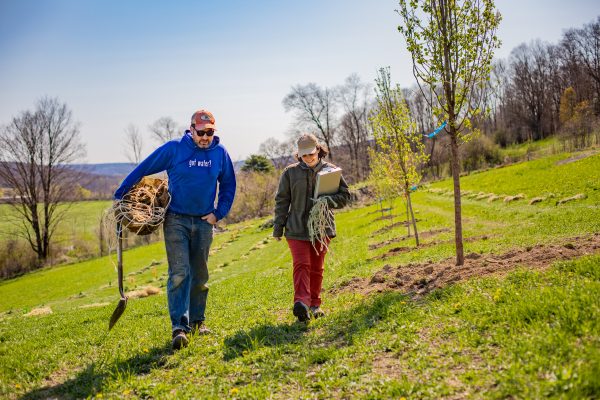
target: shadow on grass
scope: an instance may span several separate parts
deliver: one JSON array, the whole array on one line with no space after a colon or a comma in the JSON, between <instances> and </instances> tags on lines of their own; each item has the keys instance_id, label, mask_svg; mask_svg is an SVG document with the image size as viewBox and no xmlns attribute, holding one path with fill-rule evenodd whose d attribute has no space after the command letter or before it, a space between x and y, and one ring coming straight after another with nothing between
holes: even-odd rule
<instances>
[{"instance_id":1,"label":"shadow on grass","mask_svg":"<svg viewBox=\"0 0 600 400\"><path fill-rule=\"evenodd\" d=\"M60 399L87 398L96 395L102 388L104 381L113 377L121 375L143 375L148 373L153 369L163 366L166 361L166 356L172 353L170 340L161 347L156 347L151 349L146 353L138 354L129 359L118 362L112 365L103 365L103 362L94 361L77 374L77 376L62 383L43 387L27 393L19 398L23 400L46 399Z\"/></svg>"},{"instance_id":2,"label":"shadow on grass","mask_svg":"<svg viewBox=\"0 0 600 400\"><path fill-rule=\"evenodd\" d=\"M376 326L379 322L391 317L393 318L391 308L398 303L404 301L410 304L412 302L407 295L402 293L390 291L366 298L356 305L347 310L328 316L327 328L321 340L326 343L340 347L353 345L355 337L361 335Z\"/></svg>"},{"instance_id":3,"label":"shadow on grass","mask_svg":"<svg viewBox=\"0 0 600 400\"><path fill-rule=\"evenodd\" d=\"M224 339L224 350L223 359L227 361L242 355L246 352L252 351L265 346L273 347L284 344L295 343L299 341L308 329L307 324L297 322L290 324L283 324L277 325L267 324L259 325L249 330L242 330Z\"/></svg>"},{"instance_id":4,"label":"shadow on grass","mask_svg":"<svg viewBox=\"0 0 600 400\"><path fill-rule=\"evenodd\" d=\"M355 336L360 335L373 328L381 321L391 316L391 307L401 301L410 301L407 295L396 292L386 292L379 295L371 297L348 309L325 317L324 325L319 324L324 334L316 338L305 339L304 333L310 330L313 322L307 324L299 323L273 325L269 324L259 325L249 330L242 330L224 339L223 360L227 361L264 347L274 347L287 344L293 344L306 341L308 346L302 348L308 357L313 350L317 352L329 347L337 347L352 346Z\"/></svg>"}]
</instances>

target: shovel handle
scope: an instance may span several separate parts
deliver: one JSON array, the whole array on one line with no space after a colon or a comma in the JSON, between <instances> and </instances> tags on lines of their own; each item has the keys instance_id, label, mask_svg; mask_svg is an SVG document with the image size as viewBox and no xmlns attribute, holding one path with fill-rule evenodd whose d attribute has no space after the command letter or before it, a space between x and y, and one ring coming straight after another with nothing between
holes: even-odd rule
<instances>
[{"instance_id":1,"label":"shovel handle","mask_svg":"<svg viewBox=\"0 0 600 400\"><path fill-rule=\"evenodd\" d=\"M119 291L122 299L125 298L123 286L123 263L122 238L123 240L122 233L122 223L118 221L116 226L117 240L117 261L118 277L118 281Z\"/></svg>"}]
</instances>

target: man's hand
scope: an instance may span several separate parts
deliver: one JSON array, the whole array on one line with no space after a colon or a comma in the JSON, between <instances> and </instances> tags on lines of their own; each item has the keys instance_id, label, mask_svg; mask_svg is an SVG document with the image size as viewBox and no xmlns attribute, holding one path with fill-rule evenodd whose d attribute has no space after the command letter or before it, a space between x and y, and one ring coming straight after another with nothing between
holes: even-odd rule
<instances>
[{"instance_id":1,"label":"man's hand","mask_svg":"<svg viewBox=\"0 0 600 400\"><path fill-rule=\"evenodd\" d=\"M204 216L201 218L209 223L209 224L214 225L217 223L217 220L216 216L212 213L209 214Z\"/></svg>"}]
</instances>

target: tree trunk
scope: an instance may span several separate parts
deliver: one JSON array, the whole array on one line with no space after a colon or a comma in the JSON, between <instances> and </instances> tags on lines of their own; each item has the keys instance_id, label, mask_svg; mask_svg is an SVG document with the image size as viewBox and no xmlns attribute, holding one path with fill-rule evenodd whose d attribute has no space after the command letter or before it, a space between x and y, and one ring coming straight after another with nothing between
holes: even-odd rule
<instances>
[{"instance_id":1,"label":"tree trunk","mask_svg":"<svg viewBox=\"0 0 600 400\"><path fill-rule=\"evenodd\" d=\"M456 262L457 267L464 264L464 262L462 231L461 206L460 179L460 170L458 146L456 132L451 132L450 136L451 142L451 167L454 187L455 229Z\"/></svg>"},{"instance_id":2,"label":"tree trunk","mask_svg":"<svg viewBox=\"0 0 600 400\"><path fill-rule=\"evenodd\" d=\"M103 220L101 217L99 220L98 236L99 242L99 255L100 257L104 256L104 233Z\"/></svg>"},{"instance_id":3,"label":"tree trunk","mask_svg":"<svg viewBox=\"0 0 600 400\"><path fill-rule=\"evenodd\" d=\"M431 174L435 177L433 178L438 178L440 177L436 176L434 169L434 161L433 163L434 151L436 142L436 138L435 135L432 139L432 144L430 156L428 161L428 165L430 168Z\"/></svg>"},{"instance_id":4,"label":"tree trunk","mask_svg":"<svg viewBox=\"0 0 600 400\"><path fill-rule=\"evenodd\" d=\"M407 237L411 237L410 224L409 205L409 201L407 196L406 201L406 217L407 233Z\"/></svg>"},{"instance_id":5,"label":"tree trunk","mask_svg":"<svg viewBox=\"0 0 600 400\"><path fill-rule=\"evenodd\" d=\"M35 236L35 247L34 249L36 253L38 261L38 265L42 265L45 260L45 255L44 257L43 249L42 238L40 230L40 224L39 217L37 211L37 205L30 206L32 220L31 221L31 225L33 232Z\"/></svg>"},{"instance_id":6,"label":"tree trunk","mask_svg":"<svg viewBox=\"0 0 600 400\"><path fill-rule=\"evenodd\" d=\"M419 245L419 238L416 224L416 220L414 216L414 212L412 207L412 203L410 195L410 192L407 192L407 205L410 210L411 217L415 235L416 243L417 248ZM408 224L408 219L407 222Z\"/></svg>"}]
</instances>

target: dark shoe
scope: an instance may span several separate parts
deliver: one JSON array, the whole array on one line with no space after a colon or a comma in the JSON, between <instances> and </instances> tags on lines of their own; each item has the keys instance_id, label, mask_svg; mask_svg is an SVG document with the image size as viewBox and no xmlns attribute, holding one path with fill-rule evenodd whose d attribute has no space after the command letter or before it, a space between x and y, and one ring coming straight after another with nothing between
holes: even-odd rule
<instances>
[{"instance_id":1,"label":"dark shoe","mask_svg":"<svg viewBox=\"0 0 600 400\"><path fill-rule=\"evenodd\" d=\"M207 328L203 321L199 321L201 322L196 322L192 324L192 334L196 335L205 335L210 334L213 332L208 328Z\"/></svg>"},{"instance_id":2,"label":"dark shoe","mask_svg":"<svg viewBox=\"0 0 600 400\"><path fill-rule=\"evenodd\" d=\"M312 315L314 319L320 318L325 316L325 314L320 307L321 306L311 306L310 309Z\"/></svg>"},{"instance_id":3,"label":"dark shoe","mask_svg":"<svg viewBox=\"0 0 600 400\"><path fill-rule=\"evenodd\" d=\"M172 345L173 350L178 350L184 347L187 347L189 341L185 332L184 330L178 329L173 332Z\"/></svg>"},{"instance_id":4,"label":"dark shoe","mask_svg":"<svg viewBox=\"0 0 600 400\"><path fill-rule=\"evenodd\" d=\"M309 320L310 320L310 312L308 306L307 306L303 303L299 301L294 304L293 311L294 316L296 316L300 322L305 322Z\"/></svg>"}]
</instances>

